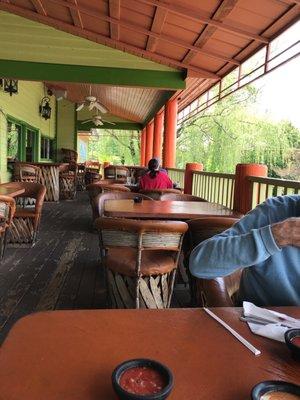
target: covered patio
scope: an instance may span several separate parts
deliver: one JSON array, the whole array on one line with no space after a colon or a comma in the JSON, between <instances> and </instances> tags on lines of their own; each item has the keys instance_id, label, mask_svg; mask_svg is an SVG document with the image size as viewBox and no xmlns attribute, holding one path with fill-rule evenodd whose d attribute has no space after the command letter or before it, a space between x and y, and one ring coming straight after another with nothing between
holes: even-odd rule
<instances>
[{"instance_id":1,"label":"covered patio","mask_svg":"<svg viewBox=\"0 0 300 400\"><path fill-rule=\"evenodd\" d=\"M238 164L234 173L207 171L200 157L178 169L176 163L177 129L217 102L299 56L299 40L276 49L280 35L299 21L300 5L299 0L189 0L168 2L164 0L0 0L0 207L0 256L4 253L0 266L0 346L0 399L11 400L22 398L33 400L116 398L109 378L116 365L130 358L156 359L169 366L175 377L172 399L216 398L228 399L249 398L253 386L264 380L284 380L294 384L298 396L300 378L296 362L281 343L253 335L246 324L240 321L242 310L236 299L241 273L209 280L193 278L188 269L189 258L194 246L229 228L266 199L281 195L296 195L300 193L300 181L271 178L264 164ZM89 137L100 137L105 132L136 131L139 136L139 165L116 165L110 160L78 160L81 145L87 147ZM161 159L162 167L174 184L172 189L140 190L139 184L151 158ZM220 317L243 337L237 340L212 320L211 309L214 317ZM275 309L296 318L287 326L299 328L299 306ZM249 67L249 63L258 53L260 62ZM262 351L263 355L253 361L253 355Z\"/></svg>"}]
</instances>

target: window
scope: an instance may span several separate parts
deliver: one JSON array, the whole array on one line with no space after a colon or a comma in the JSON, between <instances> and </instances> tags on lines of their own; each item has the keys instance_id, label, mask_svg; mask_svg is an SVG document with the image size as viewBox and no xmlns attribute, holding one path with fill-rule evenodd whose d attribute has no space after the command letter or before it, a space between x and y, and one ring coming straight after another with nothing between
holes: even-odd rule
<instances>
[{"instance_id":1,"label":"window","mask_svg":"<svg viewBox=\"0 0 300 400\"><path fill-rule=\"evenodd\" d=\"M41 147L40 158L43 159L53 159L55 158L54 153L55 155L55 140L53 139L48 138L44 137L41 137Z\"/></svg>"}]
</instances>

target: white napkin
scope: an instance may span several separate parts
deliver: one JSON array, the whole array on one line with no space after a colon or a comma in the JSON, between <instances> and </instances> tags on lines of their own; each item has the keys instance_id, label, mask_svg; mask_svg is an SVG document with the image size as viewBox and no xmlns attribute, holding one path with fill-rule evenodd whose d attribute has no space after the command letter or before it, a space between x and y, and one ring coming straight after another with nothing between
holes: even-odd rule
<instances>
[{"instance_id":1,"label":"white napkin","mask_svg":"<svg viewBox=\"0 0 300 400\"><path fill-rule=\"evenodd\" d=\"M253 304L249 302L243 301L243 314L248 324L251 331L256 334L279 341L285 342L284 335L287 330L293 328L300 328L300 320L290 317L285 314L278 313L278 312L258 307Z\"/></svg>"}]
</instances>

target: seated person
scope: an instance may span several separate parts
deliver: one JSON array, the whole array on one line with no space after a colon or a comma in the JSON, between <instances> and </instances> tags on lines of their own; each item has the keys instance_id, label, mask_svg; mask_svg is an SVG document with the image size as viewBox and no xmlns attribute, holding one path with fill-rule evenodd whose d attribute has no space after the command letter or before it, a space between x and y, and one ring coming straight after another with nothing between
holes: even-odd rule
<instances>
[{"instance_id":1,"label":"seated person","mask_svg":"<svg viewBox=\"0 0 300 400\"><path fill-rule=\"evenodd\" d=\"M159 160L156 158L154 158L150 160L148 164L148 168L149 172L148 172L140 178L139 188L143 190L160 189L166 189L173 188L173 183L166 173L167 172L160 171L159 166Z\"/></svg>"},{"instance_id":2,"label":"seated person","mask_svg":"<svg viewBox=\"0 0 300 400\"><path fill-rule=\"evenodd\" d=\"M300 305L300 195L288 195L270 198L251 211L232 227L221 233L201 243L191 252L189 269L193 275L200 278L209 279L225 276L240 268L244 268L242 275L238 297L240 301L246 300L259 305L269 305L277 306Z\"/></svg>"}]
</instances>

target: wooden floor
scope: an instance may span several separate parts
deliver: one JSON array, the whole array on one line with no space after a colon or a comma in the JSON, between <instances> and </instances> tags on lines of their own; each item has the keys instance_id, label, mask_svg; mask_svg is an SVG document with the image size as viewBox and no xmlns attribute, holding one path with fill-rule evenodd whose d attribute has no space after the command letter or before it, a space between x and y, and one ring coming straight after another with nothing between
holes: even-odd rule
<instances>
[{"instance_id":1,"label":"wooden floor","mask_svg":"<svg viewBox=\"0 0 300 400\"><path fill-rule=\"evenodd\" d=\"M91 229L91 215L87 194L80 192L75 200L44 204L41 226L37 242L33 248L7 248L4 259L0 265L0 344L11 327L19 318L36 311L59 309L83 309L106 308L106 294L103 270L99 265L98 252L98 237ZM186 307L190 303L187 288L182 284L176 286L172 304L173 307Z\"/></svg>"}]
</instances>

